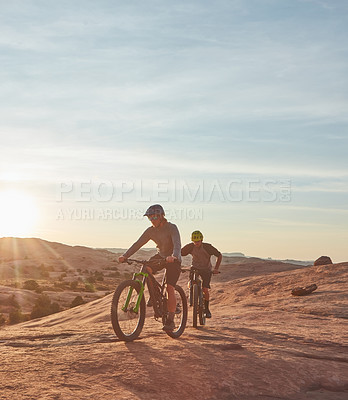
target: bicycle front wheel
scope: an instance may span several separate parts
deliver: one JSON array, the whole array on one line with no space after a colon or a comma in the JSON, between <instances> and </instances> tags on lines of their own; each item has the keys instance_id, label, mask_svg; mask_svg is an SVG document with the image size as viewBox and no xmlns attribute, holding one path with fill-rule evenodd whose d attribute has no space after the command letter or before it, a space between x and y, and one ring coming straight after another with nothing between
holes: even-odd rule
<instances>
[{"instance_id":1,"label":"bicycle front wheel","mask_svg":"<svg viewBox=\"0 0 348 400\"><path fill-rule=\"evenodd\" d=\"M198 315L199 313L199 319L200 325L205 325L206 320L204 304L204 300L203 293L201 285L199 287L198 311L199 309Z\"/></svg>"},{"instance_id":2,"label":"bicycle front wheel","mask_svg":"<svg viewBox=\"0 0 348 400\"><path fill-rule=\"evenodd\" d=\"M141 286L139 282L132 280L127 280L120 283L120 284L116 289L113 296L111 307L111 321L114 330L119 339L126 341L132 341L138 337L143 327L145 319L145 314L146 310L144 296L141 299L138 311L134 309L138 300Z\"/></svg>"},{"instance_id":3,"label":"bicycle front wheel","mask_svg":"<svg viewBox=\"0 0 348 400\"><path fill-rule=\"evenodd\" d=\"M193 327L196 328L197 328L197 324L199 308L199 300L198 285L195 283L193 286L193 308L192 306L193 314Z\"/></svg>"},{"instance_id":4,"label":"bicycle front wheel","mask_svg":"<svg viewBox=\"0 0 348 400\"><path fill-rule=\"evenodd\" d=\"M177 338L181 336L186 328L188 309L187 303L187 299L186 295L184 291L180 286L176 285L175 287L176 305L175 317L174 318L175 328L173 331L169 331L165 332L172 338Z\"/></svg>"}]
</instances>

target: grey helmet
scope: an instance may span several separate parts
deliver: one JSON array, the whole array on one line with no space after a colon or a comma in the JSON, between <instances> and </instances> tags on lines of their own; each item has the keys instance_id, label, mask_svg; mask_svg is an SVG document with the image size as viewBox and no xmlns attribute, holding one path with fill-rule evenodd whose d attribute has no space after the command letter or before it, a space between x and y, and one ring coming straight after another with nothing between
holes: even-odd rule
<instances>
[{"instance_id":1,"label":"grey helmet","mask_svg":"<svg viewBox=\"0 0 348 400\"><path fill-rule=\"evenodd\" d=\"M144 215L144 216L155 215L165 215L165 214L164 210L162 206L158 204L157 204L150 206L146 211Z\"/></svg>"}]
</instances>

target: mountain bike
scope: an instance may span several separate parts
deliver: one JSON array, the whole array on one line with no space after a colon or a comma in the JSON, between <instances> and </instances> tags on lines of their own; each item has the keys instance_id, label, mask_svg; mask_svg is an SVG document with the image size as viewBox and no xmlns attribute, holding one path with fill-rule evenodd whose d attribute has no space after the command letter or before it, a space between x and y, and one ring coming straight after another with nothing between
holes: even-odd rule
<instances>
[{"instance_id":1,"label":"mountain bike","mask_svg":"<svg viewBox=\"0 0 348 400\"><path fill-rule=\"evenodd\" d=\"M188 285L189 287L189 305L192 306L193 316L193 327L197 328L198 323L198 319L200 324L201 325L205 325L206 319L204 307L204 296L202 286L202 281L197 269L193 267L189 269L184 269L182 270L190 272Z\"/></svg>"},{"instance_id":2,"label":"mountain bike","mask_svg":"<svg viewBox=\"0 0 348 400\"><path fill-rule=\"evenodd\" d=\"M148 288L154 312L154 317L157 321L161 321L164 325L168 317L167 302L167 293L166 270L163 276L161 284L155 279L152 273L147 271L147 267L156 266L165 266L165 260L154 260L144 261L132 259L127 259L128 264L137 263L142 265L140 272L134 273L132 279L123 281L116 289L113 296L111 307L111 321L114 330L119 339L129 342L134 340L140 335L145 321L146 307L144 293L146 283ZM180 286L176 285L175 290L176 300L177 304L174 317L175 329L172 331L166 331L167 335L173 338L177 338L181 336L185 329L187 320L187 302L185 292Z\"/></svg>"}]
</instances>

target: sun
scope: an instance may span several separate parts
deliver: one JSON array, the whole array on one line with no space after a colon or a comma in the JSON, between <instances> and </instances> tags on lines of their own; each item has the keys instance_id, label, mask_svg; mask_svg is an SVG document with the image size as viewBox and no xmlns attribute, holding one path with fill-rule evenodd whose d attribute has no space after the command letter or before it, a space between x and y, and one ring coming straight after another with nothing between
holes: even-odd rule
<instances>
[{"instance_id":1,"label":"sun","mask_svg":"<svg viewBox=\"0 0 348 400\"><path fill-rule=\"evenodd\" d=\"M0 237L8 236L23 237L31 234L38 220L38 209L33 198L24 192L16 191L0 191Z\"/></svg>"}]
</instances>

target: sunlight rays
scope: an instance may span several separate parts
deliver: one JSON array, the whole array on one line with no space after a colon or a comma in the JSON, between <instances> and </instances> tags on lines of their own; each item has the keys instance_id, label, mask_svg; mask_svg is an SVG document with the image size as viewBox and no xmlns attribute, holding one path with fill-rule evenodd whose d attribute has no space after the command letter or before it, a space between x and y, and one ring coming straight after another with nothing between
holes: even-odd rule
<instances>
[{"instance_id":1,"label":"sunlight rays","mask_svg":"<svg viewBox=\"0 0 348 400\"><path fill-rule=\"evenodd\" d=\"M5 236L12 236L21 237L30 235L38 219L38 208L33 198L26 193L14 190L0 191L0 237Z\"/></svg>"},{"instance_id":2,"label":"sunlight rays","mask_svg":"<svg viewBox=\"0 0 348 400\"><path fill-rule=\"evenodd\" d=\"M59 254L59 252L55 251L52 247L45 242L40 240L39 242L38 240L38 244L51 254L65 266L70 269L75 270L75 267L73 266L64 259L62 255Z\"/></svg>"}]
</instances>

